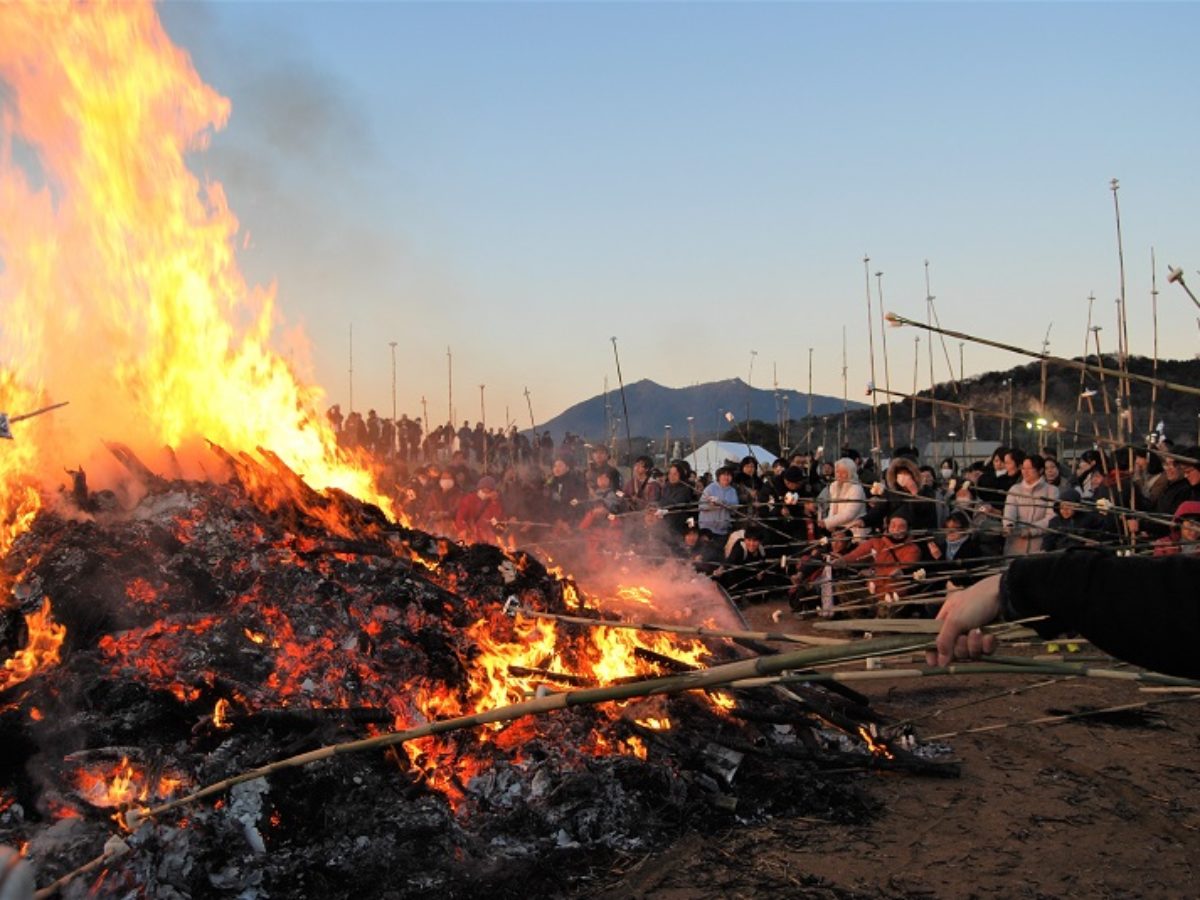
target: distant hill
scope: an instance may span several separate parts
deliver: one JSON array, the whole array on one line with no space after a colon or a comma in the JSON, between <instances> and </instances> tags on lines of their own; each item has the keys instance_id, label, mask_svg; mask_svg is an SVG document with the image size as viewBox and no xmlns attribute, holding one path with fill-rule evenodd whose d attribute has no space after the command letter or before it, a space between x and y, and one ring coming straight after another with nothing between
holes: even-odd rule
<instances>
[{"instance_id":1,"label":"distant hill","mask_svg":"<svg viewBox=\"0 0 1200 900\"><path fill-rule=\"evenodd\" d=\"M665 387L647 379L625 386L625 400L629 410L630 430L633 437L660 438L669 424L672 441L690 441L688 416L692 416L697 442L721 433L731 428L723 415L731 411L739 422L745 422L749 403L749 418L769 422L779 421L785 396L787 417L795 421L805 416L808 408L808 391L752 388L739 378L680 388ZM556 443L569 431L591 441L606 441L613 419L624 419L620 389L614 389L577 404L537 427L539 431L549 430ZM841 398L813 394L813 416L841 414L844 406ZM621 421L615 424L617 438L624 439L626 425ZM850 401L849 410L865 409L864 404Z\"/></svg>"}]
</instances>

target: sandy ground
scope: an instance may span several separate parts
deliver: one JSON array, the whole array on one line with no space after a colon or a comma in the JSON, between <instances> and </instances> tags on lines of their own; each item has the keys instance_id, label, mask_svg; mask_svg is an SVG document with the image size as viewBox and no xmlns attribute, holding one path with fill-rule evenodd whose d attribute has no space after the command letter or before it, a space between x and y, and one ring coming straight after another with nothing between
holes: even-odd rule
<instances>
[{"instance_id":1,"label":"sandy ground","mask_svg":"<svg viewBox=\"0 0 1200 900\"><path fill-rule=\"evenodd\" d=\"M712 836L688 835L658 854L621 861L589 897L721 897L1193 897L1200 896L1200 801L1195 786L1200 767L1200 704L1191 700L1065 723L1018 726L946 738L962 762L962 778L947 779L880 773L861 776L866 791L881 807L869 825L845 826L813 820L778 821ZM917 734L927 736L1081 710L1163 699L1132 684L1084 678L1066 679L1000 697L1011 689L1047 681L1047 677L975 676L855 684L892 720L921 718ZM752 627L804 630L787 612L778 626L769 619L776 606L762 605L746 612Z\"/></svg>"}]
</instances>

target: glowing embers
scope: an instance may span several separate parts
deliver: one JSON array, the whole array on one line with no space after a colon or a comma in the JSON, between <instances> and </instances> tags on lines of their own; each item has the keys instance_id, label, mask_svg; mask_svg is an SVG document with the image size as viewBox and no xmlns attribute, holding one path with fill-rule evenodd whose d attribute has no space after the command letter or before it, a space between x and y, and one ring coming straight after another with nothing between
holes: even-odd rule
<instances>
[{"instance_id":1,"label":"glowing embers","mask_svg":"<svg viewBox=\"0 0 1200 900\"><path fill-rule=\"evenodd\" d=\"M19 650L10 658L5 661L0 673L0 688L7 688L26 680L35 674L56 665L60 659L60 650L67 631L66 626L55 623L51 615L51 603L47 596L38 612L26 615L25 620L28 636L25 647Z\"/></svg>"},{"instance_id":2,"label":"glowing embers","mask_svg":"<svg viewBox=\"0 0 1200 900\"><path fill-rule=\"evenodd\" d=\"M97 642L99 651L117 671L125 671L136 675L140 681L155 689L168 691L183 703L193 702L199 698L201 691L195 683L184 683L180 672L181 666L187 668L178 647L188 638L205 635L221 623L217 617L206 617L198 621L190 622L159 621L146 628L132 629L116 635L105 635ZM188 677L194 677L199 673L189 672Z\"/></svg>"}]
</instances>

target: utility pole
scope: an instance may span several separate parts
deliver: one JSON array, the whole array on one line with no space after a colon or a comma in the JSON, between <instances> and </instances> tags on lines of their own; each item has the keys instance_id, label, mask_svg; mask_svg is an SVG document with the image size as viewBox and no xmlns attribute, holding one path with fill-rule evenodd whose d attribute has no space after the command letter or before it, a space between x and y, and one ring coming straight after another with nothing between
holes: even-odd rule
<instances>
[{"instance_id":1,"label":"utility pole","mask_svg":"<svg viewBox=\"0 0 1200 900\"><path fill-rule=\"evenodd\" d=\"M351 414L354 410L354 384L353 345L353 326L351 322L349 326L349 411Z\"/></svg>"},{"instance_id":2,"label":"utility pole","mask_svg":"<svg viewBox=\"0 0 1200 900\"><path fill-rule=\"evenodd\" d=\"M1041 378L1040 409L1041 415L1046 416L1047 378L1047 372L1048 362L1044 358L1041 362ZM1042 351L1043 355L1049 355L1049 336L1054 322L1050 321L1042 345Z\"/></svg>"},{"instance_id":3,"label":"utility pole","mask_svg":"<svg viewBox=\"0 0 1200 900\"><path fill-rule=\"evenodd\" d=\"M394 424L397 419L397 390L396 367L396 352L397 342L392 340L389 344L391 351L392 395L392 420Z\"/></svg>"},{"instance_id":4,"label":"utility pole","mask_svg":"<svg viewBox=\"0 0 1200 900\"><path fill-rule=\"evenodd\" d=\"M871 408L870 419L872 448L869 452L874 460L876 472L881 470L881 441L879 436L876 387L875 357L873 335L873 318L870 289L870 281L869 256L864 255L863 260L866 289L867 319L868 325L870 371L870 396Z\"/></svg>"},{"instance_id":5,"label":"utility pole","mask_svg":"<svg viewBox=\"0 0 1200 900\"><path fill-rule=\"evenodd\" d=\"M450 346L447 346L446 357L447 355L448 391L448 422L453 426L455 419L453 403L452 372L452 354Z\"/></svg>"},{"instance_id":6,"label":"utility pole","mask_svg":"<svg viewBox=\"0 0 1200 900\"><path fill-rule=\"evenodd\" d=\"M489 444L486 426L485 399L485 385L480 383L480 423L483 427L483 457L482 462L486 473L489 453Z\"/></svg>"},{"instance_id":7,"label":"utility pole","mask_svg":"<svg viewBox=\"0 0 1200 900\"><path fill-rule=\"evenodd\" d=\"M877 288L881 326L882 348L885 372L885 386L889 397L887 410L889 435L889 445L894 451L895 443L891 395L890 370L886 335L887 331L884 304L884 296L882 286L882 270L875 273L877 280Z\"/></svg>"},{"instance_id":8,"label":"utility pole","mask_svg":"<svg viewBox=\"0 0 1200 900\"><path fill-rule=\"evenodd\" d=\"M924 262L927 310L927 323L932 329L933 323L933 300L935 299L930 290L929 262L926 258ZM932 337L928 343L928 351L930 378L930 392L931 400L936 398L936 383L934 371ZM931 440L936 439L937 421L937 404L931 402Z\"/></svg>"},{"instance_id":9,"label":"utility pole","mask_svg":"<svg viewBox=\"0 0 1200 900\"><path fill-rule=\"evenodd\" d=\"M746 430L749 434L751 412L752 392L752 378L754 361L758 351L752 349L750 352L750 361L747 384L748 390L747 394L746 413Z\"/></svg>"},{"instance_id":10,"label":"utility pole","mask_svg":"<svg viewBox=\"0 0 1200 900\"><path fill-rule=\"evenodd\" d=\"M524 394L527 404L529 414L531 430L535 440L537 439L536 426L531 401L531 393L527 386L524 389Z\"/></svg>"},{"instance_id":11,"label":"utility pole","mask_svg":"<svg viewBox=\"0 0 1200 900\"><path fill-rule=\"evenodd\" d=\"M617 338L613 335L610 339L612 343L621 396L627 441L627 454L629 463L632 467L632 450L631 427L629 419L629 415L621 371L617 346Z\"/></svg>"},{"instance_id":12,"label":"utility pole","mask_svg":"<svg viewBox=\"0 0 1200 900\"><path fill-rule=\"evenodd\" d=\"M846 327L843 325L843 364L842 369L843 391L843 408L842 427L839 436L839 446L838 450L839 454L848 436L848 371L847 358Z\"/></svg>"}]
</instances>

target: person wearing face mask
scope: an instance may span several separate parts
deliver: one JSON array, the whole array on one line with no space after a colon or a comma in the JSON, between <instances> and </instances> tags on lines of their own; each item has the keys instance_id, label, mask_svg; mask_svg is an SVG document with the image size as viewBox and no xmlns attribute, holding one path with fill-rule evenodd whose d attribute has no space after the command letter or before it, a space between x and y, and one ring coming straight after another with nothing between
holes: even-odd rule
<instances>
[{"instance_id":1,"label":"person wearing face mask","mask_svg":"<svg viewBox=\"0 0 1200 900\"><path fill-rule=\"evenodd\" d=\"M939 466L939 474L941 483L944 487L952 480L957 480L958 476L958 470L956 462L953 458L948 457L942 460Z\"/></svg>"},{"instance_id":2,"label":"person wearing face mask","mask_svg":"<svg viewBox=\"0 0 1200 900\"><path fill-rule=\"evenodd\" d=\"M455 523L460 539L467 543L488 543L495 544L497 540L497 526L505 515L501 504L495 479L489 475L478 479L476 490L462 497L458 505L455 516Z\"/></svg>"},{"instance_id":3,"label":"person wearing face mask","mask_svg":"<svg viewBox=\"0 0 1200 900\"><path fill-rule=\"evenodd\" d=\"M920 485L921 474L916 463L905 457L894 458L886 471L885 481L872 486L865 523L869 527L882 531L891 517L897 513L902 513L908 521L912 531L919 534L931 533L937 529L936 497L921 493Z\"/></svg>"},{"instance_id":4,"label":"person wearing face mask","mask_svg":"<svg viewBox=\"0 0 1200 900\"><path fill-rule=\"evenodd\" d=\"M440 472L435 487L426 497L424 504L425 520L433 531L440 533L449 533L460 502L464 493L458 485L454 474L447 469Z\"/></svg>"},{"instance_id":5,"label":"person wearing face mask","mask_svg":"<svg viewBox=\"0 0 1200 900\"><path fill-rule=\"evenodd\" d=\"M927 544L926 549L933 562L926 565L927 579L945 579L943 586L947 589L967 587L979 579L974 573L980 566L979 561L984 554L978 541L971 528L971 516L964 509L956 509L948 514L943 535Z\"/></svg>"}]
</instances>

